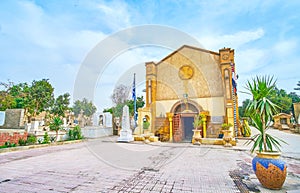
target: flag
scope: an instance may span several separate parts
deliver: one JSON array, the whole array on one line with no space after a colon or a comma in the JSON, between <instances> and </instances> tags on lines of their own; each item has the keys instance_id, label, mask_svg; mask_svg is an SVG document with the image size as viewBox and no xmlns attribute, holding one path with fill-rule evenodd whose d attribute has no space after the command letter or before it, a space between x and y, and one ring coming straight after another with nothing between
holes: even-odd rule
<instances>
[{"instance_id":1,"label":"flag","mask_svg":"<svg viewBox=\"0 0 300 193\"><path fill-rule=\"evenodd\" d=\"M135 78L135 74L134 72L134 76L132 90L132 96L134 103L134 117L135 123L137 121L137 117L136 106L136 91Z\"/></svg>"},{"instance_id":2,"label":"flag","mask_svg":"<svg viewBox=\"0 0 300 193\"><path fill-rule=\"evenodd\" d=\"M232 84L234 91L235 95L237 91L237 85L234 78L232 78Z\"/></svg>"},{"instance_id":3,"label":"flag","mask_svg":"<svg viewBox=\"0 0 300 193\"><path fill-rule=\"evenodd\" d=\"M231 63L231 67L233 74L235 72L235 68L234 63L231 62L230 65Z\"/></svg>"},{"instance_id":4,"label":"flag","mask_svg":"<svg viewBox=\"0 0 300 193\"><path fill-rule=\"evenodd\" d=\"M136 93L135 80L135 75L134 73L134 77L132 89L132 98L135 102L136 98Z\"/></svg>"}]
</instances>

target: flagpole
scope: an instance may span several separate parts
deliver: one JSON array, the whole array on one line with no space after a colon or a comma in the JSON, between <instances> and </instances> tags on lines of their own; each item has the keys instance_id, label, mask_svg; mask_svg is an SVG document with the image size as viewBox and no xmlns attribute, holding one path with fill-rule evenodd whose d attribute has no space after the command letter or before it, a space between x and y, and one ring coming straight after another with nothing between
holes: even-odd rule
<instances>
[{"instance_id":1,"label":"flagpole","mask_svg":"<svg viewBox=\"0 0 300 193\"><path fill-rule=\"evenodd\" d=\"M136 125L137 118L136 105L136 90L135 79L135 75L137 74L134 73L133 89L133 94L132 92L134 103L134 115L135 127Z\"/></svg>"}]
</instances>

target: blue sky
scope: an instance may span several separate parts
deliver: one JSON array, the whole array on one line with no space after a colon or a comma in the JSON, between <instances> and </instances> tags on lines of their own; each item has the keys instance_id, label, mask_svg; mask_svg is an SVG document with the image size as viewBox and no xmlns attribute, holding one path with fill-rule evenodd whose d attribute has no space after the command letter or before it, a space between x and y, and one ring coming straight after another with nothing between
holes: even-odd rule
<instances>
[{"instance_id":1,"label":"blue sky","mask_svg":"<svg viewBox=\"0 0 300 193\"><path fill-rule=\"evenodd\" d=\"M268 0L262 1L228 1L224 0L208 1L201 0L191 1L116 1L50 0L27 1L1 0L0 5L0 81L4 82L10 80L17 83L48 78L54 87L56 96L66 92L73 93L75 79L81 65L88 53L103 39L121 30L135 26L150 24L155 24L172 27L184 32L197 39L205 49L216 51L224 47L230 47L235 49L236 69L239 75L238 86L238 91L242 91L246 80L258 75L268 74L276 76L278 87L291 92L300 79L299 66L300 56L299 52L300 30L300 1L295 0L285 1ZM112 93L114 87L127 72L127 70L138 64L148 61L158 61L172 51L159 47L148 47L130 50L117 56L106 69L105 76L99 77L95 91L94 101L99 111L111 106L109 97ZM246 95L239 93L240 102L245 99ZM137 75L139 79L143 79L145 74ZM142 82L138 91L141 96Z\"/></svg>"}]
</instances>

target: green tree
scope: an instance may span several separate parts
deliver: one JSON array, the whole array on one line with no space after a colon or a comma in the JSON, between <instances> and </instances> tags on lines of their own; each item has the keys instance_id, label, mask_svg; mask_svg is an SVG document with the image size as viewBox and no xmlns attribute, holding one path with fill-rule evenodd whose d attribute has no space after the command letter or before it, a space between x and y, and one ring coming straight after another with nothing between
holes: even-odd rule
<instances>
[{"instance_id":1,"label":"green tree","mask_svg":"<svg viewBox=\"0 0 300 193\"><path fill-rule=\"evenodd\" d=\"M300 81L298 81L297 86L297 87L293 89L295 90L300 90Z\"/></svg>"},{"instance_id":2,"label":"green tree","mask_svg":"<svg viewBox=\"0 0 300 193\"><path fill-rule=\"evenodd\" d=\"M54 103L51 109L51 113L57 116L65 117L63 116L65 116L65 112L71 108L69 108L70 100L70 94L68 93L64 93L66 94L60 95L56 98Z\"/></svg>"},{"instance_id":3,"label":"green tree","mask_svg":"<svg viewBox=\"0 0 300 193\"><path fill-rule=\"evenodd\" d=\"M134 114L134 100L128 100L127 99L126 104L129 108L130 115L133 116ZM136 108L138 109L143 107L145 103L143 96L139 97L137 97L136 102Z\"/></svg>"},{"instance_id":4,"label":"green tree","mask_svg":"<svg viewBox=\"0 0 300 193\"><path fill-rule=\"evenodd\" d=\"M119 103L114 107L108 108L103 110L103 112L109 112L115 116L116 117L121 117L122 115L123 108L126 104L129 108L129 112L132 117L134 114L134 101L132 100L127 100L123 103ZM137 104L137 109L143 107L145 103L143 96L139 97L137 97L136 106Z\"/></svg>"},{"instance_id":5,"label":"green tree","mask_svg":"<svg viewBox=\"0 0 300 193\"><path fill-rule=\"evenodd\" d=\"M251 101L250 99L246 99L246 100L242 102L242 106L239 106L238 110L239 112L239 117L247 117L246 113L245 112L248 105Z\"/></svg>"},{"instance_id":6,"label":"green tree","mask_svg":"<svg viewBox=\"0 0 300 193\"><path fill-rule=\"evenodd\" d=\"M274 102L277 105L281 107L280 110L280 112L286 113L290 113L292 106L292 100L288 95L286 91L282 89L278 89L276 86L273 91L271 93L270 100Z\"/></svg>"},{"instance_id":7,"label":"green tree","mask_svg":"<svg viewBox=\"0 0 300 193\"><path fill-rule=\"evenodd\" d=\"M10 81L7 82L9 83L4 82L0 82L0 87L1 85L2 89L0 92L0 110L6 110L8 108L14 108L12 107L16 106L14 98L9 92L14 83Z\"/></svg>"},{"instance_id":8,"label":"green tree","mask_svg":"<svg viewBox=\"0 0 300 193\"><path fill-rule=\"evenodd\" d=\"M62 125L63 123L61 119L57 116L55 117L54 117L49 126L50 130L52 130L56 132L56 142L58 139L58 134L59 130L63 129L62 128Z\"/></svg>"},{"instance_id":9,"label":"green tree","mask_svg":"<svg viewBox=\"0 0 300 193\"><path fill-rule=\"evenodd\" d=\"M50 84L48 79L43 79L39 81L34 80L32 83L31 87L29 89L28 101L27 105L28 111L32 116L35 116L44 111L50 110L50 108L53 104L54 100L54 93L53 95L54 89L51 84Z\"/></svg>"},{"instance_id":10,"label":"green tree","mask_svg":"<svg viewBox=\"0 0 300 193\"><path fill-rule=\"evenodd\" d=\"M300 102L300 96L295 93L297 92L290 92L288 95L288 97L292 99L292 103L296 103Z\"/></svg>"},{"instance_id":11,"label":"green tree","mask_svg":"<svg viewBox=\"0 0 300 193\"><path fill-rule=\"evenodd\" d=\"M258 145L260 151L269 151L267 150L273 151L272 145L279 149L279 142L273 137L265 133L268 126L268 122L272 120L273 115L277 113L278 106L270 100L275 89L275 85L276 81L273 80L273 77L265 76L260 77L258 76L255 78L251 81L247 81L246 88L248 92L252 97L252 101L248 104L246 113L250 113L249 114L255 127L261 133L254 136L254 144L251 150L253 152Z\"/></svg>"},{"instance_id":12,"label":"green tree","mask_svg":"<svg viewBox=\"0 0 300 193\"><path fill-rule=\"evenodd\" d=\"M83 111L83 115L87 116L88 117L92 116L96 111L97 110L96 106L91 102L93 101L88 101L85 97L82 101L78 100L75 101L72 110L73 108L73 111L76 117L77 116L79 115L81 111Z\"/></svg>"}]
</instances>

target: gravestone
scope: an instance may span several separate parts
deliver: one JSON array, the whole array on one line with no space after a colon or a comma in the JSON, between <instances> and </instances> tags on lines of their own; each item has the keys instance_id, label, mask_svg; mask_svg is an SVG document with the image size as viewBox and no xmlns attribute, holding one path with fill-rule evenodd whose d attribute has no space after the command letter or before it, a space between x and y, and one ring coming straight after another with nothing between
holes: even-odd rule
<instances>
[{"instance_id":1,"label":"gravestone","mask_svg":"<svg viewBox=\"0 0 300 193\"><path fill-rule=\"evenodd\" d=\"M31 121L31 127L29 132L32 133L37 132L39 129L39 121Z\"/></svg>"},{"instance_id":2,"label":"gravestone","mask_svg":"<svg viewBox=\"0 0 300 193\"><path fill-rule=\"evenodd\" d=\"M102 113L97 112L93 114L92 119L92 125L95 126L99 126L99 117Z\"/></svg>"},{"instance_id":3,"label":"gravestone","mask_svg":"<svg viewBox=\"0 0 300 193\"><path fill-rule=\"evenodd\" d=\"M122 127L120 131L120 137L118 138L118 142L129 142L134 141L134 139L132 135L132 131L130 127L130 122L129 109L127 105L126 104L123 108L122 121L121 123Z\"/></svg>"},{"instance_id":4,"label":"gravestone","mask_svg":"<svg viewBox=\"0 0 300 193\"><path fill-rule=\"evenodd\" d=\"M0 128L7 129L23 129L24 127L24 109L6 109L5 114L5 119L4 123Z\"/></svg>"},{"instance_id":5,"label":"gravestone","mask_svg":"<svg viewBox=\"0 0 300 193\"><path fill-rule=\"evenodd\" d=\"M107 127L113 127L112 120L112 114L108 112L106 113L104 113L104 126Z\"/></svg>"}]
</instances>

